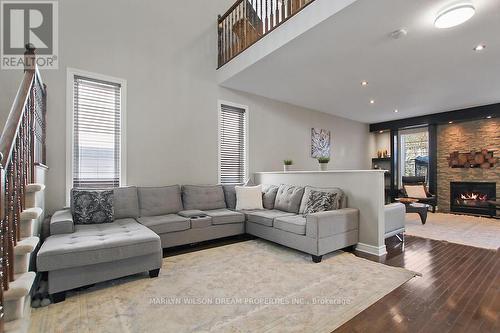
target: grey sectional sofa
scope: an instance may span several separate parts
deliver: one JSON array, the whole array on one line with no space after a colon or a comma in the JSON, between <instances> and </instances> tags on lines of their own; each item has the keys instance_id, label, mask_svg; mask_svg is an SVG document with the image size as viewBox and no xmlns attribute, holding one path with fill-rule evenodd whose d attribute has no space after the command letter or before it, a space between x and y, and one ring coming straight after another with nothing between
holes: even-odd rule
<instances>
[{"instance_id":1,"label":"grey sectional sofa","mask_svg":"<svg viewBox=\"0 0 500 333\"><path fill-rule=\"evenodd\" d=\"M337 205L339 209L303 216L305 203L308 199L308 193L315 188L286 185L264 187L263 200L264 210L236 211L236 196L234 186L220 186L176 185L162 187L126 187L114 189L113 202L115 219L113 223L85 225L74 225L70 210L56 211L50 222L50 234L41 247L37 256L37 269L41 272L48 272L49 292L57 302L64 299L66 290L141 272L148 271L152 278L158 275L162 260L162 248L170 247L247 233L311 254L314 262L320 262L322 255L358 243L358 210L346 207L346 197L339 188L320 189L337 193Z\"/></svg>"}]
</instances>

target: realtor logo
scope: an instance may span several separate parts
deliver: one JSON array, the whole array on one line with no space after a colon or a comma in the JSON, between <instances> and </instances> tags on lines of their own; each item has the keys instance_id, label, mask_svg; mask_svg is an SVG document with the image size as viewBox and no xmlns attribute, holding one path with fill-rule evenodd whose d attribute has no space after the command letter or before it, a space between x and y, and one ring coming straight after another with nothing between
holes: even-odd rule
<instances>
[{"instance_id":1,"label":"realtor logo","mask_svg":"<svg viewBox=\"0 0 500 333\"><path fill-rule=\"evenodd\" d=\"M24 58L25 45L30 44L36 48L36 65L41 68L48 69L58 69L58 5L57 1L6 1L0 1L1 13L1 32L0 36L1 40L1 69L22 69L26 67L33 68L35 63L24 63L27 61L33 61L33 58Z\"/></svg>"}]
</instances>

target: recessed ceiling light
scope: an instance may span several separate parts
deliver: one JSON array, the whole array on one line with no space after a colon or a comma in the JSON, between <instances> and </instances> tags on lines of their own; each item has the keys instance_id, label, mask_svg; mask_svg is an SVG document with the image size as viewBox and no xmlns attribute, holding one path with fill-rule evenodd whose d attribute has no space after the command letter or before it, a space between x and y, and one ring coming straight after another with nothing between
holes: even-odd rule
<instances>
[{"instance_id":1,"label":"recessed ceiling light","mask_svg":"<svg viewBox=\"0 0 500 333\"><path fill-rule=\"evenodd\" d=\"M451 124L454 122L452 121L447 122L450 124Z\"/></svg>"},{"instance_id":2,"label":"recessed ceiling light","mask_svg":"<svg viewBox=\"0 0 500 333\"><path fill-rule=\"evenodd\" d=\"M398 109L395 109L394 112L397 113L399 112Z\"/></svg>"},{"instance_id":3,"label":"recessed ceiling light","mask_svg":"<svg viewBox=\"0 0 500 333\"><path fill-rule=\"evenodd\" d=\"M463 2L456 3L450 6L439 12L436 18L434 23L435 27L441 29L446 28L450 28L461 24L465 22L471 18L475 13L475 8L470 2L466 1L461 1Z\"/></svg>"},{"instance_id":4,"label":"recessed ceiling light","mask_svg":"<svg viewBox=\"0 0 500 333\"><path fill-rule=\"evenodd\" d=\"M486 47L486 45L482 44L480 44L473 48L474 51L481 51L485 49Z\"/></svg>"},{"instance_id":5,"label":"recessed ceiling light","mask_svg":"<svg viewBox=\"0 0 500 333\"><path fill-rule=\"evenodd\" d=\"M374 104L376 102L374 100L370 100L370 104Z\"/></svg>"},{"instance_id":6,"label":"recessed ceiling light","mask_svg":"<svg viewBox=\"0 0 500 333\"><path fill-rule=\"evenodd\" d=\"M490 119L492 118L492 116L488 116L485 118Z\"/></svg>"},{"instance_id":7,"label":"recessed ceiling light","mask_svg":"<svg viewBox=\"0 0 500 333\"><path fill-rule=\"evenodd\" d=\"M366 81L361 81L361 85L363 86L367 86L368 84L368 82Z\"/></svg>"}]
</instances>

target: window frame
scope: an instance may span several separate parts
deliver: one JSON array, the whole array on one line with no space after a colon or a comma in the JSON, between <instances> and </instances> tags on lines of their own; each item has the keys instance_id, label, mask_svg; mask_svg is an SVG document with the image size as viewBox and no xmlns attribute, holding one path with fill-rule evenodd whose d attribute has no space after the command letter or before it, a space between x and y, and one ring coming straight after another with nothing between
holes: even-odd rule
<instances>
[{"instance_id":1,"label":"window frame","mask_svg":"<svg viewBox=\"0 0 500 333\"><path fill-rule=\"evenodd\" d=\"M126 141L126 111L127 81L124 79L68 67L67 69L66 102L66 197L66 205L70 206L70 192L72 187L73 181L74 123L74 80L75 76L80 76L92 79L110 82L120 84L120 107L121 105L120 115L120 186L126 185L127 166Z\"/></svg>"},{"instance_id":2,"label":"window frame","mask_svg":"<svg viewBox=\"0 0 500 333\"><path fill-rule=\"evenodd\" d=\"M218 152L217 159L218 167L217 165L218 180L218 184L222 184L221 173L221 128L222 106L223 105L236 108L243 109L245 113L244 132L245 130L244 137L244 166L244 182L248 181L249 175L249 119L250 121L249 106L223 100L218 100L217 135L218 136L217 145ZM225 183L222 185L234 185L240 183Z\"/></svg>"}]
</instances>

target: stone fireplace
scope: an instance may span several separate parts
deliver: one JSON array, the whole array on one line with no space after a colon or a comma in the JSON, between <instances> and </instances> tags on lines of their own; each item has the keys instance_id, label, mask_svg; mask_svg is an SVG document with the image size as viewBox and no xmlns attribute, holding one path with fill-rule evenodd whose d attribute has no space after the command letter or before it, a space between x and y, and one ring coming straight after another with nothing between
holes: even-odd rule
<instances>
[{"instance_id":1,"label":"stone fireplace","mask_svg":"<svg viewBox=\"0 0 500 333\"><path fill-rule=\"evenodd\" d=\"M488 200L496 197L496 182L450 182L450 211L453 212L480 215L495 216L496 210L488 204Z\"/></svg>"},{"instance_id":2,"label":"stone fireplace","mask_svg":"<svg viewBox=\"0 0 500 333\"><path fill-rule=\"evenodd\" d=\"M452 183L460 182L475 183L496 183L495 188L495 195L500 193L500 168L498 163L493 167L488 169L478 168L451 168L448 161L449 155L455 151L466 152L481 151L481 149L487 149L494 152L495 156L500 157L500 118L487 119L453 124L439 125L437 131L437 184L438 210L441 212L452 212L453 199L456 199L452 190ZM478 202L473 202L474 198L468 198L467 195L465 201L460 203L473 205ZM470 208L469 212L463 211L461 213L472 213ZM456 204L454 208L458 208Z\"/></svg>"}]
</instances>

